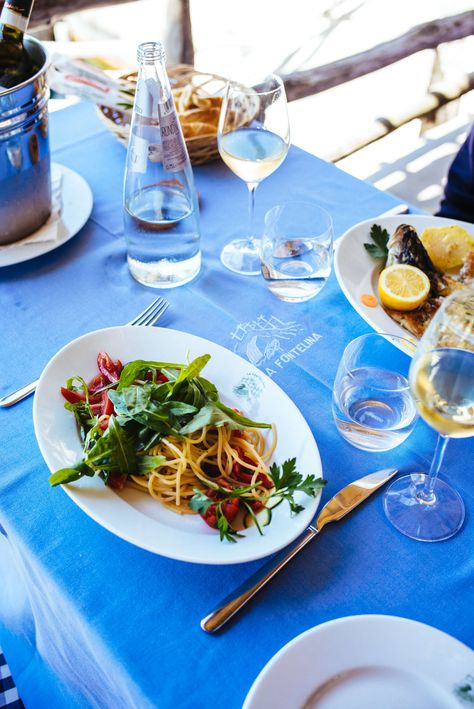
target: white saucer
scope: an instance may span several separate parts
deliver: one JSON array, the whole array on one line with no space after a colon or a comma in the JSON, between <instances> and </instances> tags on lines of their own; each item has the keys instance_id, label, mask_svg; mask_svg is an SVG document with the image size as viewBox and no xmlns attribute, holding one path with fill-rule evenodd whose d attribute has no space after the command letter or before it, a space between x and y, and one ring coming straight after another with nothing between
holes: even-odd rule
<instances>
[{"instance_id":1,"label":"white saucer","mask_svg":"<svg viewBox=\"0 0 474 709\"><path fill-rule=\"evenodd\" d=\"M463 696L466 706L472 706L474 662L474 652L461 642L437 629L419 622L399 617L379 615L362 615L346 617L324 623L301 634L284 646L265 666L253 684L244 702L243 709L342 709L461 709Z\"/></svg>"},{"instance_id":2,"label":"white saucer","mask_svg":"<svg viewBox=\"0 0 474 709\"><path fill-rule=\"evenodd\" d=\"M34 242L13 245L9 248L0 249L0 267L14 265L35 258L59 247L77 234L87 221L92 210L93 202L92 192L88 184L83 177L71 169L53 162L53 165L62 172L62 179L61 194L62 200L62 209L58 226L58 236L54 241Z\"/></svg>"}]
</instances>

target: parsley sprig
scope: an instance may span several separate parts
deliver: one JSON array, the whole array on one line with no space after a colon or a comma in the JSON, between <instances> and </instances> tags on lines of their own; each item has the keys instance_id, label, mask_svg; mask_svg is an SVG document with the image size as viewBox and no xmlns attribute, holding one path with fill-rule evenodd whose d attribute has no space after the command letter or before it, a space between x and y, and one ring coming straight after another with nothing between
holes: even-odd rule
<instances>
[{"instance_id":1,"label":"parsley sprig","mask_svg":"<svg viewBox=\"0 0 474 709\"><path fill-rule=\"evenodd\" d=\"M382 259L386 261L388 254L387 244L389 239L389 235L388 231L377 224L373 224L370 231L370 237L374 243L364 243L364 246L372 258L377 259Z\"/></svg>"},{"instance_id":2,"label":"parsley sprig","mask_svg":"<svg viewBox=\"0 0 474 709\"><path fill-rule=\"evenodd\" d=\"M315 497L318 491L322 489L327 482L323 479L310 475L304 478L296 469L296 458L286 460L280 467L274 463L270 466L269 473L275 486L275 491L272 495L277 495L288 501L290 508L292 514L297 514L305 508L296 503L294 499L294 493L298 491L304 492L309 496Z\"/></svg>"},{"instance_id":3,"label":"parsley sprig","mask_svg":"<svg viewBox=\"0 0 474 709\"><path fill-rule=\"evenodd\" d=\"M260 534L264 535L257 516L249 503L253 500L246 495L258 486L252 485L228 489L212 483L212 489L217 490L221 498L217 501L208 497L202 490L195 488L194 494L189 503L190 508L204 516L212 505L214 505L217 528L219 532L221 541L225 540L233 542L244 536L234 529L224 513L223 506L231 500L238 498L243 506L251 516ZM296 458L286 460L281 466L274 463L270 466L268 474L274 484L265 502L273 498L281 498L287 501L292 515L299 513L305 508L296 502L294 496L296 492L303 492L311 497L315 497L320 490L325 486L326 480L311 475L304 477L296 469Z\"/></svg>"}]
</instances>

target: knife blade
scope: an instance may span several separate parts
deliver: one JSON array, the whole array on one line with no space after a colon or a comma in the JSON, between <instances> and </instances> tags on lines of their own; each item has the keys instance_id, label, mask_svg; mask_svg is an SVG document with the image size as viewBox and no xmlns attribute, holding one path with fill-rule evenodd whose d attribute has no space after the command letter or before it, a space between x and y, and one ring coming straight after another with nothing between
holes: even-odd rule
<instances>
[{"instance_id":1,"label":"knife blade","mask_svg":"<svg viewBox=\"0 0 474 709\"><path fill-rule=\"evenodd\" d=\"M212 612L202 619L200 625L205 632L212 633L218 630L231 618L301 550L307 544L318 535L325 525L331 522L340 520L392 478L398 471L392 467L365 476L351 483L343 488L323 507L314 524L309 526L304 534L296 544L289 552L285 549L273 557L234 591L223 599Z\"/></svg>"}]
</instances>

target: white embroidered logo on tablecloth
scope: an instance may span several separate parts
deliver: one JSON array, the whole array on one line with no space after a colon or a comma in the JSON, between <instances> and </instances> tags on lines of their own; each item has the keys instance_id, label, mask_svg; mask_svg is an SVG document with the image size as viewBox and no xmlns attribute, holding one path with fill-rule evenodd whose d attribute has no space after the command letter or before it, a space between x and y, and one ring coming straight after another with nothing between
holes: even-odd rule
<instances>
[{"instance_id":1,"label":"white embroidered logo on tablecloth","mask_svg":"<svg viewBox=\"0 0 474 709\"><path fill-rule=\"evenodd\" d=\"M268 317L261 314L252 320L239 323L231 335L234 352L244 356L253 364L260 367L270 376L274 375L288 363L300 356L316 343L322 337L317 333L313 332L304 337L300 334L305 330L302 325L294 321L285 322L273 315ZM293 343L298 336L298 342Z\"/></svg>"}]
</instances>

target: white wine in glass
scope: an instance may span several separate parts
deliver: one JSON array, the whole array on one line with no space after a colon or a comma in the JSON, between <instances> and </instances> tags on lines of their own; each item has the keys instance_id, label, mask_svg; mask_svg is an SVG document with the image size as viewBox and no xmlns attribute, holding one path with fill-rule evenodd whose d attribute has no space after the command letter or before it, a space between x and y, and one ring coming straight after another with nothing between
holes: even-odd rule
<instances>
[{"instance_id":1,"label":"white wine in glass","mask_svg":"<svg viewBox=\"0 0 474 709\"><path fill-rule=\"evenodd\" d=\"M290 143L289 127L285 89L282 81L277 75L271 75L260 84L252 89L247 89L239 85L229 82L227 86L221 110L218 131L218 146L221 157L228 167L247 184L249 195L249 214L248 233L246 238L234 240L225 246L221 254L221 260L228 269L243 275L256 275L260 273L259 242L253 232L254 201L256 188L261 181L273 173L285 159Z\"/></svg>"},{"instance_id":2,"label":"white wine in glass","mask_svg":"<svg viewBox=\"0 0 474 709\"><path fill-rule=\"evenodd\" d=\"M474 436L474 290L459 290L447 298L433 319L420 342L410 367L409 378L411 390L420 415L439 435L429 474L416 473L402 477L394 482L385 495L384 504L387 516L397 529L413 539L424 541L441 541L454 535L461 528L465 515L463 501L456 491L437 477L449 438L465 438Z\"/></svg>"}]
</instances>

